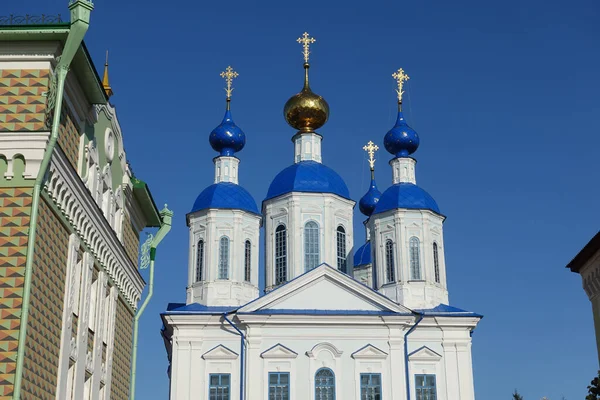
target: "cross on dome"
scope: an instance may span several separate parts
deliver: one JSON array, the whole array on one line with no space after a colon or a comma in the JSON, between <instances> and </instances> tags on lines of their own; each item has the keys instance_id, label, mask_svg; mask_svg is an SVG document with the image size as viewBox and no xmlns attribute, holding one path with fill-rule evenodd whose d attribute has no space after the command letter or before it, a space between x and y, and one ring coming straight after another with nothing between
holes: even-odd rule
<instances>
[{"instance_id":1,"label":"cross on dome","mask_svg":"<svg viewBox=\"0 0 600 400\"><path fill-rule=\"evenodd\" d=\"M379 147L376 145L371 141L369 141L363 148L363 150L367 152L369 156L369 159L368 159L371 171L374 171L374 167L376 159L374 157L375 152L379 150Z\"/></svg>"},{"instance_id":2,"label":"cross on dome","mask_svg":"<svg viewBox=\"0 0 600 400\"><path fill-rule=\"evenodd\" d=\"M302 44L303 48L303 53L305 61L305 63L309 63L310 48L310 44L316 42L316 38L309 37L309 35L306 31L301 37L297 39L298 43Z\"/></svg>"},{"instance_id":3,"label":"cross on dome","mask_svg":"<svg viewBox=\"0 0 600 400\"><path fill-rule=\"evenodd\" d=\"M232 82L233 84L233 79L237 78L240 75L230 66L228 66L225 71L221 72L220 76L225 79L226 85L225 91L226 91L228 101L231 99L231 95L233 91Z\"/></svg>"},{"instance_id":4,"label":"cross on dome","mask_svg":"<svg viewBox=\"0 0 600 400\"><path fill-rule=\"evenodd\" d=\"M394 72L391 76L397 81L398 89L396 90L399 104L403 103L402 102L402 95L404 94L403 87L404 83L411 78L406 74L402 68L399 68L398 71Z\"/></svg>"}]
</instances>

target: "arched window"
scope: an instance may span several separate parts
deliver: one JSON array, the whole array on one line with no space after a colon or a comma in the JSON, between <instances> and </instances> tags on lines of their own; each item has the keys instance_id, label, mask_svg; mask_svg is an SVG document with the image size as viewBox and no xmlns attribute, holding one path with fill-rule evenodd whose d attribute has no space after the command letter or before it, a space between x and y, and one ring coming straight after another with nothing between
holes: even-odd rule
<instances>
[{"instance_id":1,"label":"arched window","mask_svg":"<svg viewBox=\"0 0 600 400\"><path fill-rule=\"evenodd\" d=\"M196 282L202 281L203 279L203 273L204 251L204 243L203 239L200 239L197 244L197 254L196 267Z\"/></svg>"},{"instance_id":2,"label":"arched window","mask_svg":"<svg viewBox=\"0 0 600 400\"><path fill-rule=\"evenodd\" d=\"M321 368L316 372L315 377L315 400L331 400L335 399L335 376L332 370L328 368Z\"/></svg>"},{"instance_id":3,"label":"arched window","mask_svg":"<svg viewBox=\"0 0 600 400\"><path fill-rule=\"evenodd\" d=\"M392 282L395 280L394 261L394 248L392 240L387 240L385 246L385 256L386 270L386 274L387 282Z\"/></svg>"},{"instance_id":4,"label":"arched window","mask_svg":"<svg viewBox=\"0 0 600 400\"><path fill-rule=\"evenodd\" d=\"M285 225L281 224L276 228L275 235L275 286L286 282L287 278L287 248L286 229Z\"/></svg>"},{"instance_id":5,"label":"arched window","mask_svg":"<svg viewBox=\"0 0 600 400\"><path fill-rule=\"evenodd\" d=\"M345 229L340 225L337 229L337 269L345 273L347 272L347 266L346 243L346 236Z\"/></svg>"},{"instance_id":6,"label":"arched window","mask_svg":"<svg viewBox=\"0 0 600 400\"><path fill-rule=\"evenodd\" d=\"M220 279L229 279L229 249L230 241L228 237L224 236L220 238L219 251L218 277Z\"/></svg>"},{"instance_id":7,"label":"arched window","mask_svg":"<svg viewBox=\"0 0 600 400\"><path fill-rule=\"evenodd\" d=\"M409 243L410 270L411 280L421 280L420 258L419 251L419 239L414 236L410 238Z\"/></svg>"},{"instance_id":8,"label":"arched window","mask_svg":"<svg viewBox=\"0 0 600 400\"><path fill-rule=\"evenodd\" d=\"M245 242L245 262L244 266L245 280L246 282L250 282L251 278L251 243L248 239Z\"/></svg>"},{"instance_id":9,"label":"arched window","mask_svg":"<svg viewBox=\"0 0 600 400\"><path fill-rule=\"evenodd\" d=\"M438 246L436 242L434 242L433 245L433 250L434 270L435 282L440 284L440 276L439 261L438 250Z\"/></svg>"},{"instance_id":10,"label":"arched window","mask_svg":"<svg viewBox=\"0 0 600 400\"><path fill-rule=\"evenodd\" d=\"M320 261L319 238L319 228L318 224L314 221L310 221L305 224L304 234L305 250L304 248L305 258L305 270L307 271L312 269L318 266Z\"/></svg>"}]
</instances>

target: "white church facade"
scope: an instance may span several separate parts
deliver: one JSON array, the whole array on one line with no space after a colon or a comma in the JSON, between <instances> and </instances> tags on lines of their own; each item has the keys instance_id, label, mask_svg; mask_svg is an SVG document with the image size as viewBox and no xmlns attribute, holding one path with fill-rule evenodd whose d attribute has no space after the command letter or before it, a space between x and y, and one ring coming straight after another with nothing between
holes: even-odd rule
<instances>
[{"instance_id":1,"label":"white church facade","mask_svg":"<svg viewBox=\"0 0 600 400\"><path fill-rule=\"evenodd\" d=\"M215 159L215 181L200 194L187 218L189 230L188 288L185 304L172 303L162 315L164 339L169 360L170 398L180 400L204 399L213 400L474 400L474 389L471 347L471 335L482 316L449 305L444 254L443 227L444 217L434 199L416 184L414 153L420 144L418 134L407 125L402 113L402 86L408 78L401 69L394 76L398 83L398 121L384 138L385 147L392 155L392 185L381 194L372 175L371 187L359 202L359 209L367 218L364 224L368 240L354 251L353 213L355 205L341 176L323 164L320 129L328 119L329 105L309 88L309 44L315 41L306 34L298 40L304 47L305 87L285 104L284 114L288 123L298 131L293 138L294 163L274 177L260 211L251 195L239 183L239 161L235 155L245 145L245 134L232 120L230 107L231 81L238 75L229 67L222 75L227 81L227 109L223 121L210 135L210 144L219 154ZM259 291L259 240L262 226L264 234L264 295ZM372 172L377 147L370 142L364 149L369 152Z\"/></svg>"}]
</instances>

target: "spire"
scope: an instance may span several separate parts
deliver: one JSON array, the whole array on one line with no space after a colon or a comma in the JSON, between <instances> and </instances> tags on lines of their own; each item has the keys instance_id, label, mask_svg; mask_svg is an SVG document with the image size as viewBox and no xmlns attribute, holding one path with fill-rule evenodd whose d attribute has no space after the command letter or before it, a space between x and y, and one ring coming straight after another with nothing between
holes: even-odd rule
<instances>
[{"instance_id":1,"label":"spire","mask_svg":"<svg viewBox=\"0 0 600 400\"><path fill-rule=\"evenodd\" d=\"M308 71L310 67L309 61L310 49L310 45L316 42L316 39L311 37L306 32L296 41L303 46L304 65L304 85L301 92L291 97L286 103L284 107L284 116L288 124L302 133L314 133L316 129L322 127L327 121L329 114L329 107L326 101L320 96L314 93L310 88Z\"/></svg>"},{"instance_id":2,"label":"spire","mask_svg":"<svg viewBox=\"0 0 600 400\"><path fill-rule=\"evenodd\" d=\"M417 150L420 141L417 133L405 121L402 111L402 96L404 93L403 89L404 83L410 78L405 73L402 67L391 75L396 80L397 86L396 90L398 98L398 116L394 127L385 135L384 141L385 149L397 158L404 158L408 157Z\"/></svg>"},{"instance_id":3,"label":"spire","mask_svg":"<svg viewBox=\"0 0 600 400\"><path fill-rule=\"evenodd\" d=\"M370 186L366 194L360 199L359 204L359 209L365 216L369 217L373 212L381 196L381 192L377 188L374 175L374 168L376 159L374 158L375 152L380 148L371 141L369 141L363 148L369 156L369 162L371 174L371 181Z\"/></svg>"},{"instance_id":4,"label":"spire","mask_svg":"<svg viewBox=\"0 0 600 400\"><path fill-rule=\"evenodd\" d=\"M102 83L105 92L108 98L109 98L113 95L113 91L111 87L109 82L108 65L108 49L106 52L106 59L104 69L104 73Z\"/></svg>"}]
</instances>

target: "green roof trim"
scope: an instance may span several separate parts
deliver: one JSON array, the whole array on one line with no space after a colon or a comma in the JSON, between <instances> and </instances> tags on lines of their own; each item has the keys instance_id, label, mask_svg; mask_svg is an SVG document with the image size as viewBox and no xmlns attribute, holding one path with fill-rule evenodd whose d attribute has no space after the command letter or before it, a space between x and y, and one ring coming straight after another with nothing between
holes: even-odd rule
<instances>
[{"instance_id":1,"label":"green roof trim","mask_svg":"<svg viewBox=\"0 0 600 400\"><path fill-rule=\"evenodd\" d=\"M158 209L155 203L147 184L143 181L132 176L133 192L134 198L137 200L141 207L146 220L146 227L160 227L162 220Z\"/></svg>"}]
</instances>

